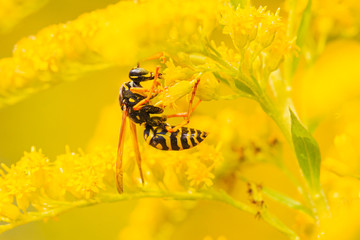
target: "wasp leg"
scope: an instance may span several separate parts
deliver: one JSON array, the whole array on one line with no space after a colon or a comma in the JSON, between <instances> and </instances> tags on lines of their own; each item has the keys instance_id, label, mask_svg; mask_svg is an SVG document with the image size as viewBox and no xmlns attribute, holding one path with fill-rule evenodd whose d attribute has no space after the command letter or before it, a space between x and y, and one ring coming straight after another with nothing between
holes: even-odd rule
<instances>
[{"instance_id":1,"label":"wasp leg","mask_svg":"<svg viewBox=\"0 0 360 240\"><path fill-rule=\"evenodd\" d=\"M117 153L116 168L116 175L117 189L119 193L123 193L123 178L122 161L124 144L125 128L126 123L127 111L126 106L125 105L123 109L122 120L120 130L119 140Z\"/></svg>"},{"instance_id":2,"label":"wasp leg","mask_svg":"<svg viewBox=\"0 0 360 240\"><path fill-rule=\"evenodd\" d=\"M144 185L144 179L142 171L141 162L141 157L139 149L139 146L137 138L136 130L136 126L134 122L130 121L130 128L132 137L133 145L135 153L136 160L140 174L142 184Z\"/></svg>"},{"instance_id":3,"label":"wasp leg","mask_svg":"<svg viewBox=\"0 0 360 240\"><path fill-rule=\"evenodd\" d=\"M167 131L171 132L175 132L182 127L188 124L190 120L190 116L197 106L200 104L201 100L199 100L197 104L192 108L192 104L194 99L198 84L199 84L200 80L201 79L197 79L197 81L194 86L192 93L191 100L190 98L189 104L188 111L184 113L180 113L166 116L169 118L170 117L183 117L186 119L175 127L168 126L166 127Z\"/></svg>"},{"instance_id":4,"label":"wasp leg","mask_svg":"<svg viewBox=\"0 0 360 240\"><path fill-rule=\"evenodd\" d=\"M183 117L185 118L189 116L189 113L188 112L184 112L182 113L178 113L164 116L167 118L179 117ZM200 103L201 103L201 101L200 99L192 109L190 113L190 114L195 111L195 110Z\"/></svg>"},{"instance_id":5,"label":"wasp leg","mask_svg":"<svg viewBox=\"0 0 360 240\"><path fill-rule=\"evenodd\" d=\"M148 95L145 99L142 100L133 107L133 110L138 111L136 110L140 110L143 106L144 104L148 103L151 98L153 95L155 88L156 87L158 83L157 84L157 80L159 76L159 67L160 69L159 65L156 69L156 73L155 74L153 83Z\"/></svg>"}]
</instances>

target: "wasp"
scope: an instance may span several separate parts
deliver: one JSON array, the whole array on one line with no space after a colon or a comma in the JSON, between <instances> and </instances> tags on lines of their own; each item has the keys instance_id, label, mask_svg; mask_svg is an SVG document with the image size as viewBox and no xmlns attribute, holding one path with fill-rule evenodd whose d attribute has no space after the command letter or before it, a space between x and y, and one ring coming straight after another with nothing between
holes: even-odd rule
<instances>
[{"instance_id":1,"label":"wasp","mask_svg":"<svg viewBox=\"0 0 360 240\"><path fill-rule=\"evenodd\" d=\"M144 179L141 166L141 159L136 132L136 123L145 127L143 135L146 143L155 148L162 150L170 150L175 151L187 149L194 147L203 141L207 137L208 133L203 131L184 126L189 122L189 117L198 104L192 109L192 104L199 79L195 84L189 104L188 112L169 115L157 115L163 113L164 109L150 104L151 99L164 89L157 87L161 84L157 80L163 76L159 71L159 67L156 68L155 74L138 66L130 70L129 75L130 81L126 82L121 86L119 94L119 101L122 112L122 120L121 124L116 165L116 171L117 189L119 193L123 193L123 179L122 160L124 145L124 141L126 118L130 119L129 123L136 160L140 174L141 181L144 185ZM166 122L169 117L184 117L185 121L174 127ZM152 88L148 89L142 87L141 82L153 80Z\"/></svg>"}]
</instances>

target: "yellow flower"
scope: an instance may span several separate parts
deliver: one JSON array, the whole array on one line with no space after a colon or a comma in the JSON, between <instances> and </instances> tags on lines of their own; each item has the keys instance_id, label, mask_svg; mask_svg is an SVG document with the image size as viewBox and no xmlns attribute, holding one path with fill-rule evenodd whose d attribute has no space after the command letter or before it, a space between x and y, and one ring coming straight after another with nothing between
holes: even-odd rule
<instances>
[{"instance_id":1,"label":"yellow flower","mask_svg":"<svg viewBox=\"0 0 360 240\"><path fill-rule=\"evenodd\" d=\"M68 191L78 198L83 198L87 199L91 198L101 190L107 189L104 182L105 174L109 174L113 173L115 160L115 149L111 148L104 149L98 153L82 154L76 154L67 149L67 151L64 155L60 155L55 162L55 170L58 171L57 174L54 174L55 182L60 182L66 191ZM64 190L62 194L65 194Z\"/></svg>"},{"instance_id":2,"label":"yellow flower","mask_svg":"<svg viewBox=\"0 0 360 240\"><path fill-rule=\"evenodd\" d=\"M190 186L195 188L208 187L212 186L213 184L212 180L216 177L211 172L211 168L213 167L208 167L202 163L200 162L192 162L194 163L188 165L188 169L186 172L187 177L190 182Z\"/></svg>"},{"instance_id":3,"label":"yellow flower","mask_svg":"<svg viewBox=\"0 0 360 240\"><path fill-rule=\"evenodd\" d=\"M41 150L38 151L33 147L29 153L25 152L24 157L20 161L13 165L9 168L4 164L1 165L6 172L2 177L2 185L1 189L6 192L10 198L15 198L18 207L24 212L26 212L28 208L31 201L36 200L38 196L34 193L39 193L41 188L44 181L47 177L49 166L48 159L42 154Z\"/></svg>"},{"instance_id":4,"label":"yellow flower","mask_svg":"<svg viewBox=\"0 0 360 240\"><path fill-rule=\"evenodd\" d=\"M279 8L275 14L270 11L266 11L266 7L262 7L256 8L252 6L246 6L243 8L238 7L235 12L231 6L224 8L220 22L224 27L224 33L229 34L237 51L234 52L232 46L227 46L222 43L218 47L214 46L223 59L228 63L231 70L238 69L241 73L236 76L247 86L252 88L253 92L256 90L251 85L254 79L259 83L261 87L265 88L269 79L269 74L279 68L279 64L283 61L285 57L297 52L298 51L294 39L290 39L286 33L286 21L279 16ZM233 82L234 75L226 78L226 80ZM225 68L222 72L226 73Z\"/></svg>"},{"instance_id":5,"label":"yellow flower","mask_svg":"<svg viewBox=\"0 0 360 240\"><path fill-rule=\"evenodd\" d=\"M256 38L257 33L260 21L262 17L263 17L261 13L263 12L264 8L261 7L258 9L251 7L242 8L238 7L234 12L232 6L227 6L223 14L221 21L222 24L224 24L224 33L228 34L231 36L235 46L240 50L242 49Z\"/></svg>"}]
</instances>

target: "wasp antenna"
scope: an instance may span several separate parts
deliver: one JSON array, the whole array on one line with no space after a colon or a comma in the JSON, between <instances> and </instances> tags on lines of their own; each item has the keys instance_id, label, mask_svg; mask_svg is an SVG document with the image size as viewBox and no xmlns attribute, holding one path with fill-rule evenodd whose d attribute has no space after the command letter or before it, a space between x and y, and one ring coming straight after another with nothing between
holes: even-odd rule
<instances>
[{"instance_id":1,"label":"wasp antenna","mask_svg":"<svg viewBox=\"0 0 360 240\"><path fill-rule=\"evenodd\" d=\"M137 62L137 68L141 67L140 66L140 62Z\"/></svg>"},{"instance_id":2,"label":"wasp antenna","mask_svg":"<svg viewBox=\"0 0 360 240\"><path fill-rule=\"evenodd\" d=\"M141 61L145 61L158 60L161 62L159 63L165 64L166 60L165 53L163 52L158 52L160 53L156 53L156 54L146 58Z\"/></svg>"}]
</instances>

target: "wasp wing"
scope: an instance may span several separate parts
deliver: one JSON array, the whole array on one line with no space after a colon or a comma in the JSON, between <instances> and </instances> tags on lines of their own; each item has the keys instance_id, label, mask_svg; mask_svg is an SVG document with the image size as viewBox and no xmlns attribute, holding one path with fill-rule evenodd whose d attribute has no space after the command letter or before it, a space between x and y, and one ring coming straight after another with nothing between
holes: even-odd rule
<instances>
[{"instance_id":1,"label":"wasp wing","mask_svg":"<svg viewBox=\"0 0 360 240\"><path fill-rule=\"evenodd\" d=\"M122 120L120 130L119 140L117 153L116 168L116 175L117 189L119 193L123 193L123 178L122 161L124 145L124 141L125 131L126 121L127 115L128 115L126 106L124 106L123 109L122 116Z\"/></svg>"},{"instance_id":2,"label":"wasp wing","mask_svg":"<svg viewBox=\"0 0 360 240\"><path fill-rule=\"evenodd\" d=\"M141 162L141 157L139 149L139 146L137 138L136 127L135 123L131 121L129 121L132 138L133 145L135 153L136 160L140 174L142 184L144 184L144 179L142 171Z\"/></svg>"}]
</instances>

